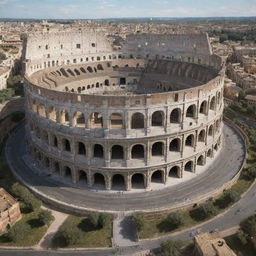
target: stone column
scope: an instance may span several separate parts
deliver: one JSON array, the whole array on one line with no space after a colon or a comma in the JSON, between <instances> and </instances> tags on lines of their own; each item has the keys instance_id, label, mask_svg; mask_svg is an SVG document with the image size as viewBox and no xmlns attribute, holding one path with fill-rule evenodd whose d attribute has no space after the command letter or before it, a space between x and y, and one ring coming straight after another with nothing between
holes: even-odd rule
<instances>
[{"instance_id":1,"label":"stone column","mask_svg":"<svg viewBox=\"0 0 256 256\"><path fill-rule=\"evenodd\" d=\"M130 191L132 187L131 182L131 176L128 174L125 179L126 185L125 183L126 187L126 190L129 191Z\"/></svg>"},{"instance_id":2,"label":"stone column","mask_svg":"<svg viewBox=\"0 0 256 256\"><path fill-rule=\"evenodd\" d=\"M94 185L94 176L90 169L89 169L87 173L88 176L87 177L88 181L87 179L88 187L92 188L91 187Z\"/></svg>"},{"instance_id":3,"label":"stone column","mask_svg":"<svg viewBox=\"0 0 256 256\"><path fill-rule=\"evenodd\" d=\"M105 176L105 186L107 190L111 190L112 184L112 180L110 175L106 175L108 176Z\"/></svg>"}]
</instances>

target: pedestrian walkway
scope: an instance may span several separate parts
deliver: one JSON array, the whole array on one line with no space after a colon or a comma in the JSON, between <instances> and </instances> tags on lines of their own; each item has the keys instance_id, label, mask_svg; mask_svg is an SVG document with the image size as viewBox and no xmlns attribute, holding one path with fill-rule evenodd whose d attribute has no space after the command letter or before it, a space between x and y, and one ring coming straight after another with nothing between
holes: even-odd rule
<instances>
[{"instance_id":1,"label":"pedestrian walkway","mask_svg":"<svg viewBox=\"0 0 256 256\"><path fill-rule=\"evenodd\" d=\"M124 213L120 212L114 220L113 223L113 247L133 246L137 244L138 244L136 237L136 234L134 225L130 217L125 216Z\"/></svg>"},{"instance_id":2,"label":"pedestrian walkway","mask_svg":"<svg viewBox=\"0 0 256 256\"><path fill-rule=\"evenodd\" d=\"M51 247L51 243L54 236L60 227L66 219L68 216L67 214L50 209L49 209L42 207L45 209L50 210L55 219L49 227L47 231L38 244L35 248L38 249L47 249Z\"/></svg>"}]
</instances>

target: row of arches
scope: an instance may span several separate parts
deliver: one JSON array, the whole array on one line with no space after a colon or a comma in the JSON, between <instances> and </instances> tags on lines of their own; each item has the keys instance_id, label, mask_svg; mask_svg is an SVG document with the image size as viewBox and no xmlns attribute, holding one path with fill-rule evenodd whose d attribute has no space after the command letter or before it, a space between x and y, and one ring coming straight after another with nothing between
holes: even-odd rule
<instances>
[{"instance_id":1,"label":"row of arches","mask_svg":"<svg viewBox=\"0 0 256 256\"><path fill-rule=\"evenodd\" d=\"M213 124L209 125L209 127L201 129L193 133L178 137L165 139L160 141L152 142L148 144L133 144L124 146L121 144L104 146L104 144L79 141L77 141L73 144L71 140L67 138L60 137L46 131L30 123L30 130L34 133L36 137L44 142L48 145L56 148L59 150L69 152L75 155L78 155L90 158L97 158L106 159L117 160L140 159L146 161L149 152L151 157L158 156L164 156L170 154L167 152L174 152L183 153L187 148L191 148L195 149L197 146L201 147L203 142L203 146L207 144L207 138L212 137L220 132L220 120L218 120ZM168 144L168 150L166 153L166 144Z\"/></svg>"},{"instance_id":2,"label":"row of arches","mask_svg":"<svg viewBox=\"0 0 256 256\"><path fill-rule=\"evenodd\" d=\"M31 110L35 113L42 117L47 118L55 122L57 122L63 125L70 125L76 127L103 128L105 123L108 128L113 129L124 129L126 126L124 119L123 113L118 112L110 114L110 115L106 120L103 114L99 112L95 112L91 113L87 116L81 111L77 111L72 114L69 113L66 109L58 110L54 107L49 107L47 110L44 104L33 101L31 105ZM159 110L155 111L149 116L150 122L150 127L163 127L170 124L178 124L182 123L182 120L193 118L195 119L199 114L207 115L209 110L215 111L216 107L216 99L214 95L209 102L209 109L208 107L208 103L205 99L200 105L199 112L198 114L196 104L192 104L187 106L184 117L182 114L182 108L175 108L170 110L169 119L167 123L165 119L165 111ZM147 119L144 113L136 112L131 115L130 119L130 123L129 127L132 129L143 129L147 127Z\"/></svg>"},{"instance_id":3,"label":"row of arches","mask_svg":"<svg viewBox=\"0 0 256 256\"><path fill-rule=\"evenodd\" d=\"M164 168L139 172L134 171L125 173L110 172L104 172L95 170L91 171L84 169L78 167L74 168L57 160L44 155L41 151L35 148L33 150L33 154L37 161L38 161L45 167L51 170L51 172L61 176L79 185L84 186L91 187L95 189L129 190L132 189L142 189L149 188L154 183L166 184L169 179L178 178L182 178L184 172L196 172L197 166L203 166L206 164L207 158L213 158L214 152L218 151L220 145L216 143L213 148L209 148L206 152L192 159L189 159L175 165Z\"/></svg>"}]
</instances>

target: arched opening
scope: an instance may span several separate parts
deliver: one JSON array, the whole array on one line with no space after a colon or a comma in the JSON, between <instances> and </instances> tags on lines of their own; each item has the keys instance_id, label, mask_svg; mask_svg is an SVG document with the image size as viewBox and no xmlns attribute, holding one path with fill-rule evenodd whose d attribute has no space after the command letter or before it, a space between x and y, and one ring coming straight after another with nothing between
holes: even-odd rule
<instances>
[{"instance_id":1,"label":"arched opening","mask_svg":"<svg viewBox=\"0 0 256 256\"><path fill-rule=\"evenodd\" d=\"M140 129L144 128L144 115L141 113L136 113L132 115L132 119L131 126L132 129Z\"/></svg>"},{"instance_id":2,"label":"arched opening","mask_svg":"<svg viewBox=\"0 0 256 256\"><path fill-rule=\"evenodd\" d=\"M54 172L59 173L60 173L60 166L58 162L55 162L54 165Z\"/></svg>"},{"instance_id":3,"label":"arched opening","mask_svg":"<svg viewBox=\"0 0 256 256\"><path fill-rule=\"evenodd\" d=\"M212 124L209 128L208 133L209 136L213 136L213 126Z\"/></svg>"},{"instance_id":4,"label":"arched opening","mask_svg":"<svg viewBox=\"0 0 256 256\"><path fill-rule=\"evenodd\" d=\"M151 182L154 183L164 183L163 175L163 171L159 170L155 171L151 176Z\"/></svg>"},{"instance_id":5,"label":"arched opening","mask_svg":"<svg viewBox=\"0 0 256 256\"><path fill-rule=\"evenodd\" d=\"M53 107L52 106L49 110L49 119L53 121L56 121L57 120L57 116L56 109Z\"/></svg>"},{"instance_id":6,"label":"arched opening","mask_svg":"<svg viewBox=\"0 0 256 256\"><path fill-rule=\"evenodd\" d=\"M99 173L95 173L94 176L94 187L104 188L105 190L105 179L103 175Z\"/></svg>"},{"instance_id":7,"label":"arched opening","mask_svg":"<svg viewBox=\"0 0 256 256\"><path fill-rule=\"evenodd\" d=\"M81 112L76 112L74 115L74 125L77 127L84 127L85 125L85 121L84 114Z\"/></svg>"},{"instance_id":8,"label":"arched opening","mask_svg":"<svg viewBox=\"0 0 256 256\"><path fill-rule=\"evenodd\" d=\"M71 150L71 148L69 140L65 139L63 139L63 146L64 150L70 152Z\"/></svg>"},{"instance_id":9,"label":"arched opening","mask_svg":"<svg viewBox=\"0 0 256 256\"><path fill-rule=\"evenodd\" d=\"M33 100L32 105L31 107L33 112L37 112L37 106L35 100L34 102Z\"/></svg>"},{"instance_id":10,"label":"arched opening","mask_svg":"<svg viewBox=\"0 0 256 256\"><path fill-rule=\"evenodd\" d=\"M117 113L113 113L112 115L111 113L110 120L110 127L113 129L122 129L123 127L123 119L121 114Z\"/></svg>"},{"instance_id":11,"label":"arched opening","mask_svg":"<svg viewBox=\"0 0 256 256\"><path fill-rule=\"evenodd\" d=\"M49 158L46 157L45 160L45 167L48 168L50 167L50 162Z\"/></svg>"},{"instance_id":12,"label":"arched opening","mask_svg":"<svg viewBox=\"0 0 256 256\"><path fill-rule=\"evenodd\" d=\"M200 108L199 112L202 114L206 114L207 112L207 101L203 101L200 106Z\"/></svg>"},{"instance_id":13,"label":"arched opening","mask_svg":"<svg viewBox=\"0 0 256 256\"><path fill-rule=\"evenodd\" d=\"M220 104L221 94L221 92L218 92L217 99L217 104Z\"/></svg>"},{"instance_id":14,"label":"arched opening","mask_svg":"<svg viewBox=\"0 0 256 256\"><path fill-rule=\"evenodd\" d=\"M117 190L125 190L126 186L125 188L125 180L123 176L119 174L115 174L112 178L112 189Z\"/></svg>"},{"instance_id":15,"label":"arched opening","mask_svg":"<svg viewBox=\"0 0 256 256\"><path fill-rule=\"evenodd\" d=\"M92 113L90 117L90 120L91 128L103 128L103 117L101 113L95 112L96 113Z\"/></svg>"},{"instance_id":16,"label":"arched opening","mask_svg":"<svg viewBox=\"0 0 256 256\"><path fill-rule=\"evenodd\" d=\"M84 143L80 142L78 144L78 153L79 155L83 155L86 156L86 148Z\"/></svg>"},{"instance_id":17,"label":"arched opening","mask_svg":"<svg viewBox=\"0 0 256 256\"><path fill-rule=\"evenodd\" d=\"M152 116L152 126L163 126L164 124L164 115L162 111L157 111L153 113Z\"/></svg>"},{"instance_id":18,"label":"arched opening","mask_svg":"<svg viewBox=\"0 0 256 256\"><path fill-rule=\"evenodd\" d=\"M187 162L184 168L185 171L192 172L193 170L193 163L194 162L191 161Z\"/></svg>"},{"instance_id":19,"label":"arched opening","mask_svg":"<svg viewBox=\"0 0 256 256\"><path fill-rule=\"evenodd\" d=\"M216 102L215 97L212 97L211 101L210 102L210 110L215 110L215 108Z\"/></svg>"},{"instance_id":20,"label":"arched opening","mask_svg":"<svg viewBox=\"0 0 256 256\"><path fill-rule=\"evenodd\" d=\"M98 64L97 67L98 70L104 70L102 65L100 64Z\"/></svg>"},{"instance_id":21,"label":"arched opening","mask_svg":"<svg viewBox=\"0 0 256 256\"><path fill-rule=\"evenodd\" d=\"M190 147L194 147L194 135L190 135L186 138L185 145Z\"/></svg>"},{"instance_id":22,"label":"arched opening","mask_svg":"<svg viewBox=\"0 0 256 256\"><path fill-rule=\"evenodd\" d=\"M58 140L56 136L54 134L53 141L53 146L57 148L58 148Z\"/></svg>"},{"instance_id":23,"label":"arched opening","mask_svg":"<svg viewBox=\"0 0 256 256\"><path fill-rule=\"evenodd\" d=\"M92 67L88 66L87 69L91 74L93 71Z\"/></svg>"},{"instance_id":24,"label":"arched opening","mask_svg":"<svg viewBox=\"0 0 256 256\"><path fill-rule=\"evenodd\" d=\"M142 145L134 145L132 148L132 152L131 156L132 154L132 159L144 159L144 146Z\"/></svg>"},{"instance_id":25,"label":"arched opening","mask_svg":"<svg viewBox=\"0 0 256 256\"><path fill-rule=\"evenodd\" d=\"M198 136L198 141L201 142L205 142L206 134L205 130L201 130Z\"/></svg>"},{"instance_id":26,"label":"arched opening","mask_svg":"<svg viewBox=\"0 0 256 256\"><path fill-rule=\"evenodd\" d=\"M207 157L210 157L211 159L212 155L212 149L209 149L207 152Z\"/></svg>"},{"instance_id":27,"label":"arched opening","mask_svg":"<svg viewBox=\"0 0 256 256\"><path fill-rule=\"evenodd\" d=\"M119 145L116 145L112 147L111 152L111 158L114 159L123 159L124 157L124 152L123 147Z\"/></svg>"},{"instance_id":28,"label":"arched opening","mask_svg":"<svg viewBox=\"0 0 256 256\"><path fill-rule=\"evenodd\" d=\"M106 86L109 86L109 80L107 78L104 82L105 87Z\"/></svg>"},{"instance_id":29,"label":"arched opening","mask_svg":"<svg viewBox=\"0 0 256 256\"><path fill-rule=\"evenodd\" d=\"M79 183L87 184L87 173L85 171L81 170L79 172Z\"/></svg>"},{"instance_id":30,"label":"arched opening","mask_svg":"<svg viewBox=\"0 0 256 256\"><path fill-rule=\"evenodd\" d=\"M169 151L176 152L180 152L181 148L181 140L179 139L174 139L170 142L169 147Z\"/></svg>"},{"instance_id":31,"label":"arched opening","mask_svg":"<svg viewBox=\"0 0 256 256\"><path fill-rule=\"evenodd\" d=\"M42 140L47 144L49 144L49 137L47 132L46 131L42 131Z\"/></svg>"},{"instance_id":32,"label":"arched opening","mask_svg":"<svg viewBox=\"0 0 256 256\"><path fill-rule=\"evenodd\" d=\"M72 172L70 167L66 166L64 170L64 176L70 178L72 178Z\"/></svg>"},{"instance_id":33,"label":"arched opening","mask_svg":"<svg viewBox=\"0 0 256 256\"><path fill-rule=\"evenodd\" d=\"M157 142L153 144L152 149L152 156L162 156L164 153L164 146L163 142Z\"/></svg>"},{"instance_id":34,"label":"arched opening","mask_svg":"<svg viewBox=\"0 0 256 256\"><path fill-rule=\"evenodd\" d=\"M69 115L67 111L66 110L62 110L61 113L61 121L60 119L61 124L66 125L70 124L69 123Z\"/></svg>"},{"instance_id":35,"label":"arched opening","mask_svg":"<svg viewBox=\"0 0 256 256\"><path fill-rule=\"evenodd\" d=\"M179 177L180 167L179 166L176 166L172 167L169 171L169 175L167 176L172 177Z\"/></svg>"},{"instance_id":36,"label":"arched opening","mask_svg":"<svg viewBox=\"0 0 256 256\"><path fill-rule=\"evenodd\" d=\"M214 149L216 152L218 149L218 144L215 144Z\"/></svg>"},{"instance_id":37,"label":"arched opening","mask_svg":"<svg viewBox=\"0 0 256 256\"><path fill-rule=\"evenodd\" d=\"M131 180L132 184L132 188L141 189L145 188L144 177L144 175L142 174L136 173L138 174L135 174L133 175Z\"/></svg>"},{"instance_id":38,"label":"arched opening","mask_svg":"<svg viewBox=\"0 0 256 256\"><path fill-rule=\"evenodd\" d=\"M181 119L181 110L178 108L174 109L173 109L170 116L170 123L180 123Z\"/></svg>"},{"instance_id":39,"label":"arched opening","mask_svg":"<svg viewBox=\"0 0 256 256\"><path fill-rule=\"evenodd\" d=\"M43 104L39 104L38 107L37 111L39 115L39 116L44 117L46 117L46 113L45 106Z\"/></svg>"},{"instance_id":40,"label":"arched opening","mask_svg":"<svg viewBox=\"0 0 256 256\"><path fill-rule=\"evenodd\" d=\"M74 73L75 72L77 76L81 74L80 73L77 69L74 69Z\"/></svg>"},{"instance_id":41,"label":"arched opening","mask_svg":"<svg viewBox=\"0 0 256 256\"><path fill-rule=\"evenodd\" d=\"M196 105L192 104L194 105L190 105L187 109L186 113L186 117L195 118L196 110Z\"/></svg>"},{"instance_id":42,"label":"arched opening","mask_svg":"<svg viewBox=\"0 0 256 256\"><path fill-rule=\"evenodd\" d=\"M200 158L199 156L197 160L197 165L203 166L204 164L204 158L201 154Z\"/></svg>"},{"instance_id":43,"label":"arched opening","mask_svg":"<svg viewBox=\"0 0 256 256\"><path fill-rule=\"evenodd\" d=\"M97 158L104 158L104 153L103 146L99 144L95 144L94 147L94 157Z\"/></svg>"}]
</instances>

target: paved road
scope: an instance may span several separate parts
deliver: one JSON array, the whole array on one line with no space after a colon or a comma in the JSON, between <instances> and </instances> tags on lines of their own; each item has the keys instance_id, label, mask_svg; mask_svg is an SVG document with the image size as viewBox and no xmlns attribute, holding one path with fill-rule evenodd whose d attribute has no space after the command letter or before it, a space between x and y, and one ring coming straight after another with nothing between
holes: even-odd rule
<instances>
[{"instance_id":1,"label":"paved road","mask_svg":"<svg viewBox=\"0 0 256 256\"><path fill-rule=\"evenodd\" d=\"M117 211L125 212L126 211L141 210L145 209L148 210L159 209L169 207L176 207L190 203L197 202L199 197L207 194L219 188L235 176L239 170L243 162L245 155L245 149L244 144L240 136L229 127L225 125L224 130L224 144L220 153L208 169L208 170L197 176L191 180L157 191L149 191L145 193L137 193L119 194L103 193L79 189L59 183L48 177L39 175L32 171L33 165L27 166L22 157L26 153L24 128L19 129L11 137L8 141L7 146L6 155L9 163L17 174L30 186L44 194L49 198L53 198L66 203L67 205L87 209L103 210L112 212Z\"/></svg>"}]
</instances>

